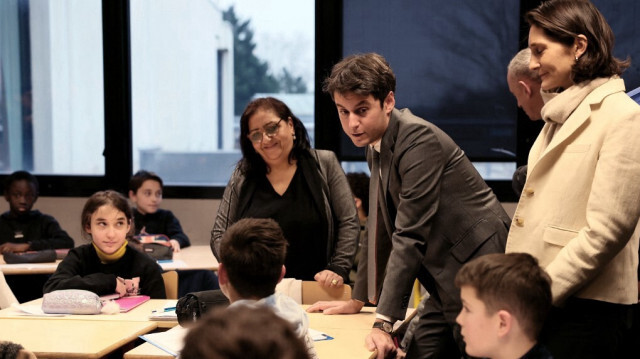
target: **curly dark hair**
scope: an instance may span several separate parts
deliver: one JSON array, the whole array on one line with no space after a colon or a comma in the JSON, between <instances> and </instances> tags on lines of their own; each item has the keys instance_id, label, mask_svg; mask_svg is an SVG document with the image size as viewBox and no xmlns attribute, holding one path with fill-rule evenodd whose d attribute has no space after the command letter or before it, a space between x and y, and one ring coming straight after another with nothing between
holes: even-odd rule
<instances>
[{"instance_id":1,"label":"curly dark hair","mask_svg":"<svg viewBox=\"0 0 640 359\"><path fill-rule=\"evenodd\" d=\"M5 180L4 185L4 192L8 191L13 183L21 180L25 180L34 186L36 191L36 195L40 194L39 193L39 183L36 177L27 171L20 170L14 172L8 176Z\"/></svg>"}]
</instances>

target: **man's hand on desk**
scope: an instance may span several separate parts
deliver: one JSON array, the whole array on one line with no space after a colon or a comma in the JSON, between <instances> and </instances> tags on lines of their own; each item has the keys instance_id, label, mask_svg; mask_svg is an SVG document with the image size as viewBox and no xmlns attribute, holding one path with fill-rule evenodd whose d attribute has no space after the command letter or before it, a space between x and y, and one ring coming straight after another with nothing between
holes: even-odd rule
<instances>
[{"instance_id":1,"label":"man's hand on desk","mask_svg":"<svg viewBox=\"0 0 640 359\"><path fill-rule=\"evenodd\" d=\"M373 328L367 336L365 340L365 345L368 350L372 352L377 349L377 354L376 359L395 358L397 353L397 349L393 340L390 334L386 333L380 329Z\"/></svg>"},{"instance_id":2,"label":"man's hand on desk","mask_svg":"<svg viewBox=\"0 0 640 359\"><path fill-rule=\"evenodd\" d=\"M360 312L365 303L354 299L352 299L348 301L320 301L315 303L308 308L307 307L307 312L318 312L322 311L324 314L354 314Z\"/></svg>"}]
</instances>

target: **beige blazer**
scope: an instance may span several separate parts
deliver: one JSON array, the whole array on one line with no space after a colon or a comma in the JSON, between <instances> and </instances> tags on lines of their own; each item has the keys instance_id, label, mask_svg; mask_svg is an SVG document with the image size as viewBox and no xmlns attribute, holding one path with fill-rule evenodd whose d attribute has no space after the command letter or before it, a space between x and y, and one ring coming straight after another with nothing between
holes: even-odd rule
<instances>
[{"instance_id":1,"label":"beige blazer","mask_svg":"<svg viewBox=\"0 0 640 359\"><path fill-rule=\"evenodd\" d=\"M506 252L526 252L536 256L551 276L554 304L561 305L569 296L626 304L637 303L638 233L633 234L640 215L640 107L626 95L623 79L612 79L591 92L567 119L544 150L542 144L550 129L547 122L529 153L527 180L514 215L506 246Z\"/></svg>"}]
</instances>

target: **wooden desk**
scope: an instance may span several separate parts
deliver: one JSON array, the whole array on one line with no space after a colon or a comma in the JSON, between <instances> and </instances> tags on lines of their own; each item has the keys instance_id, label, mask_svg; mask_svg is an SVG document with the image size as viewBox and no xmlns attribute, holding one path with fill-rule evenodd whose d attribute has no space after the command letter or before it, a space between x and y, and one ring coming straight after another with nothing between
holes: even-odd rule
<instances>
[{"instance_id":1,"label":"wooden desk","mask_svg":"<svg viewBox=\"0 0 640 359\"><path fill-rule=\"evenodd\" d=\"M1 318L0 323L0 338L20 344L35 354L39 359L46 358L100 358L132 342L140 335L148 333L156 328L155 322L107 321L49 319L28 320L12 318Z\"/></svg>"},{"instance_id":2,"label":"wooden desk","mask_svg":"<svg viewBox=\"0 0 640 359\"><path fill-rule=\"evenodd\" d=\"M48 317L23 315L20 311L11 307L0 310L0 319L43 320L67 320L110 321L152 322L159 328L171 328L179 324L177 320L173 321L151 321L149 318L153 310L161 310L167 302L171 301L176 302L176 300L160 299L152 299L125 313L86 315L69 315L61 317ZM41 298L23 304L21 305L41 307L42 302Z\"/></svg>"},{"instance_id":3,"label":"wooden desk","mask_svg":"<svg viewBox=\"0 0 640 359\"><path fill-rule=\"evenodd\" d=\"M26 274L50 274L54 273L61 260L57 260L56 262L46 263L34 263L12 264L6 264L2 256L0 256L0 269L5 275Z\"/></svg>"},{"instance_id":4,"label":"wooden desk","mask_svg":"<svg viewBox=\"0 0 640 359\"><path fill-rule=\"evenodd\" d=\"M174 261L167 263L159 263L164 270L218 270L218 263L209 246L203 246L201 245L188 247L174 254ZM5 275L26 274L50 274L54 273L60 261L48 263L12 264L6 264L0 254L0 269Z\"/></svg>"},{"instance_id":5,"label":"wooden desk","mask_svg":"<svg viewBox=\"0 0 640 359\"><path fill-rule=\"evenodd\" d=\"M374 308L365 307L361 313L350 315L325 315L321 313L308 313L310 324L310 328L321 331L333 337L333 340L313 342L320 359L367 359L371 353L364 346L364 342L366 335L370 332L372 324L375 319ZM125 353L124 359L169 359L174 357L149 343L143 343L143 344Z\"/></svg>"},{"instance_id":6,"label":"wooden desk","mask_svg":"<svg viewBox=\"0 0 640 359\"><path fill-rule=\"evenodd\" d=\"M205 246L201 245L199 246L191 246L183 249L179 252L174 253L173 261L168 263L160 263L160 264L164 271L171 270L218 270L218 263L211 250L210 246Z\"/></svg>"}]
</instances>

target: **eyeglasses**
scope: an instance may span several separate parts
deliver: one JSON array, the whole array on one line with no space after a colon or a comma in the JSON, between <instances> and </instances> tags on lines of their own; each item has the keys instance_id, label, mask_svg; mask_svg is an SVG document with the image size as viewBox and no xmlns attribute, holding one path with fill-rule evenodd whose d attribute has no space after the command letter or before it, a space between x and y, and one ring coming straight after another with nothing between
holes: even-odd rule
<instances>
[{"instance_id":1,"label":"eyeglasses","mask_svg":"<svg viewBox=\"0 0 640 359\"><path fill-rule=\"evenodd\" d=\"M253 131L247 136L253 144L261 143L264 135L271 138L277 134L279 129L279 123L283 120L282 117L279 121L264 126L262 131L258 130Z\"/></svg>"}]
</instances>

